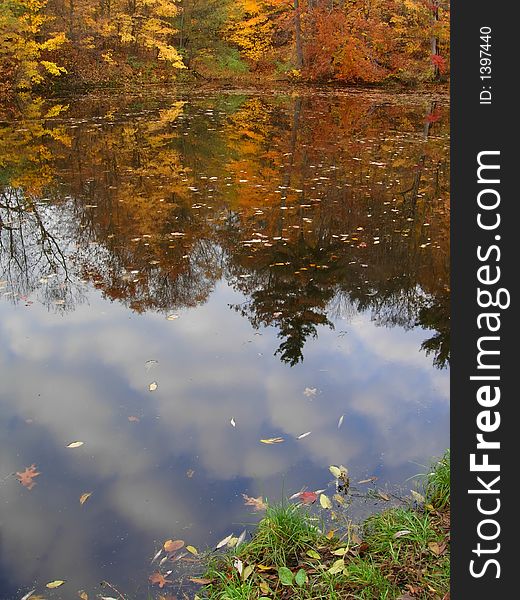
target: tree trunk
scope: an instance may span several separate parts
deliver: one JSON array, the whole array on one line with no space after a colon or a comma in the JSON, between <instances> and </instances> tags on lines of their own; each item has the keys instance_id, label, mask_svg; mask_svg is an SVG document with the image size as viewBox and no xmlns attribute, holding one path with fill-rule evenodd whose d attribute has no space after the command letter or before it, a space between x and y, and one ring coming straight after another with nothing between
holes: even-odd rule
<instances>
[{"instance_id":1,"label":"tree trunk","mask_svg":"<svg viewBox=\"0 0 520 600\"><path fill-rule=\"evenodd\" d=\"M302 46L301 25L301 20L300 7L299 0L294 0L294 6L295 14L294 18L295 28L296 59L296 65L297 69L302 69L304 65L303 50Z\"/></svg>"}]
</instances>

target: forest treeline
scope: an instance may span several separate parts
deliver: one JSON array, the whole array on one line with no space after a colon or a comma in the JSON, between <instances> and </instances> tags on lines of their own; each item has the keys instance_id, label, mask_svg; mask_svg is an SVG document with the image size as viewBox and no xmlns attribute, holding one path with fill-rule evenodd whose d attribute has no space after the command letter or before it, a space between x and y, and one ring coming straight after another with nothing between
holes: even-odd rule
<instances>
[{"instance_id":1,"label":"forest treeline","mask_svg":"<svg viewBox=\"0 0 520 600\"><path fill-rule=\"evenodd\" d=\"M446 79L449 73L449 0L0 0L0 97L36 87L78 88L132 82L161 83L190 79L333 81L349 84L397 81L411 83Z\"/></svg>"}]
</instances>

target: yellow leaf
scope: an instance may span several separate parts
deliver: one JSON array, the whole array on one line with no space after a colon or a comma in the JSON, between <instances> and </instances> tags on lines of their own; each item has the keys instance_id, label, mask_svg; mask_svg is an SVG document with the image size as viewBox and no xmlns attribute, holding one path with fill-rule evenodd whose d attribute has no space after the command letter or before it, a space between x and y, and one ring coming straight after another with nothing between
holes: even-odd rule
<instances>
[{"instance_id":1,"label":"yellow leaf","mask_svg":"<svg viewBox=\"0 0 520 600\"><path fill-rule=\"evenodd\" d=\"M186 545L186 550L191 553L191 554L196 555L198 554L198 550L194 546L188 545L187 547Z\"/></svg>"},{"instance_id":2,"label":"yellow leaf","mask_svg":"<svg viewBox=\"0 0 520 600\"><path fill-rule=\"evenodd\" d=\"M50 589L54 589L59 587L61 586L66 582L63 580L55 580L46 584L46 587Z\"/></svg>"},{"instance_id":3,"label":"yellow leaf","mask_svg":"<svg viewBox=\"0 0 520 600\"><path fill-rule=\"evenodd\" d=\"M272 444L284 442L284 438L280 437L277 437L273 438L262 439L259 441L265 444Z\"/></svg>"},{"instance_id":4,"label":"yellow leaf","mask_svg":"<svg viewBox=\"0 0 520 600\"><path fill-rule=\"evenodd\" d=\"M82 506L89 498L92 494L92 492L86 492L81 495L79 501Z\"/></svg>"},{"instance_id":5,"label":"yellow leaf","mask_svg":"<svg viewBox=\"0 0 520 600\"><path fill-rule=\"evenodd\" d=\"M70 442L66 447L69 448L77 448L83 445L85 443L81 441Z\"/></svg>"},{"instance_id":6,"label":"yellow leaf","mask_svg":"<svg viewBox=\"0 0 520 600\"><path fill-rule=\"evenodd\" d=\"M82 600L88 600L88 595L86 591L80 590L78 593L79 598Z\"/></svg>"},{"instance_id":7,"label":"yellow leaf","mask_svg":"<svg viewBox=\"0 0 520 600\"><path fill-rule=\"evenodd\" d=\"M330 500L325 494L321 494L320 497L320 502L321 506L325 509L330 509L332 508L332 504Z\"/></svg>"}]
</instances>

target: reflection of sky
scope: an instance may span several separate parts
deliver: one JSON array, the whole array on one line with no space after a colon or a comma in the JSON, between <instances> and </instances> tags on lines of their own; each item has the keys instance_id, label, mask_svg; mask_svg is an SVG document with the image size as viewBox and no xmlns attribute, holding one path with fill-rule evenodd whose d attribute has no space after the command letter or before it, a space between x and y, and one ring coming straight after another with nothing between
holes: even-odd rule
<instances>
[{"instance_id":1,"label":"reflection of sky","mask_svg":"<svg viewBox=\"0 0 520 600\"><path fill-rule=\"evenodd\" d=\"M253 331L248 321L226 306L244 299L220 282L208 303L195 309L179 312L180 318L172 321L158 314L137 315L92 293L88 304L65 316L53 315L37 303L28 307L0 302L1 372L0 479L35 462L41 474L31 492L11 477L0 483L0 589L6 600L18 597L14 588L57 579L69 580L62 593L65 599L105 578L130 591L146 582L154 549L170 536L197 545L211 544L252 519L240 493L275 498L293 493L305 485L314 490L329 482L328 465L341 463L349 467L354 480L378 474L378 484L401 484L448 445L448 374L431 368L431 360L418 350L426 333L376 327L366 314L336 323L336 330L320 329L319 338L306 342L304 363L290 369L272 355L279 343L274 328ZM265 446L258 440L276 436L287 438L284 444ZM78 450L64 447L74 439L86 442ZM94 492L83 507L78 503L81 493ZM318 389L314 397L303 394L306 387ZM147 371L144 363L153 359L159 364ZM148 384L156 380L159 389L150 393ZM308 430L313 433L301 441L295 438ZM337 422L344 413L344 424L338 431ZM127 421L131 415L141 418L138 423Z\"/></svg>"}]
</instances>

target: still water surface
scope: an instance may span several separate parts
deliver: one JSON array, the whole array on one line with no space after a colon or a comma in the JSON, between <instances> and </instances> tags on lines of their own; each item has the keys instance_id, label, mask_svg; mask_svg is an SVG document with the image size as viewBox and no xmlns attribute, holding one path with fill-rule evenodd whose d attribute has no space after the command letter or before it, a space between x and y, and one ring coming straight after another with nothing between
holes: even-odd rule
<instances>
[{"instance_id":1,"label":"still water surface","mask_svg":"<svg viewBox=\"0 0 520 600\"><path fill-rule=\"evenodd\" d=\"M116 595L98 583L105 579L131 598L157 597L160 590L149 586L150 560L166 539L180 539L202 549L257 520L241 494L278 500L302 489L328 488L331 463L347 465L353 482L376 476L373 490L410 491L412 477L449 445L449 114L445 99L314 90L306 93L201 92L78 98L60 102L33 101L23 116L0 126L0 599L16 600L34 587L47 598L75 598L78 590ZM385 503L358 499L349 510L356 519ZM39 475L24 480L19 474L32 465ZM44 586L55 579L67 582L53 592ZM260 439L283 437L283 443L266 445Z\"/></svg>"}]
</instances>

